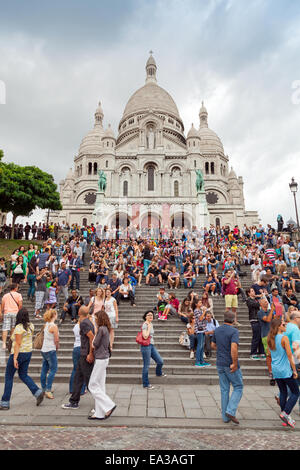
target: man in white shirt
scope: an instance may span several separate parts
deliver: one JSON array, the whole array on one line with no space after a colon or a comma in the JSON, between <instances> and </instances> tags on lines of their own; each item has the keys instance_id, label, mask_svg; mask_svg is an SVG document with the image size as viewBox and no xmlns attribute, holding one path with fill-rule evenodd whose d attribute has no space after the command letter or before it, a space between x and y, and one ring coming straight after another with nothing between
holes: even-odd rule
<instances>
[{"instance_id":1,"label":"man in white shirt","mask_svg":"<svg viewBox=\"0 0 300 470\"><path fill-rule=\"evenodd\" d=\"M77 242L73 250L74 254L75 252L79 259L80 258L82 261L82 248L80 246L79 242Z\"/></svg>"}]
</instances>

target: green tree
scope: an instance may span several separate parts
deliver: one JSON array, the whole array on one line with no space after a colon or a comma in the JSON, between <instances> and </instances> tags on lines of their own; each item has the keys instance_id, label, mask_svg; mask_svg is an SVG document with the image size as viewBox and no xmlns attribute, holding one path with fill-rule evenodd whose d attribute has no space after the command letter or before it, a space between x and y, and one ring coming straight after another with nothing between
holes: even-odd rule
<instances>
[{"instance_id":1,"label":"green tree","mask_svg":"<svg viewBox=\"0 0 300 470\"><path fill-rule=\"evenodd\" d=\"M37 208L55 210L61 210L62 208L57 190L57 186L54 182L53 176L45 172L34 166L27 166L23 167L12 163L2 163L3 151L0 151L0 210L4 212L12 212L13 216L12 226L14 226L17 216L28 216L32 210Z\"/></svg>"}]
</instances>

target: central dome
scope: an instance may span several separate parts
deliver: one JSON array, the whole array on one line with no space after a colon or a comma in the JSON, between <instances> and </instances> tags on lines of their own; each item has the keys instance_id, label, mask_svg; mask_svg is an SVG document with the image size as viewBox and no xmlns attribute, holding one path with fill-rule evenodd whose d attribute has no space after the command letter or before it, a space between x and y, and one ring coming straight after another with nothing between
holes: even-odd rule
<instances>
[{"instance_id":1,"label":"central dome","mask_svg":"<svg viewBox=\"0 0 300 470\"><path fill-rule=\"evenodd\" d=\"M147 82L144 86L139 89L132 95L127 104L124 111L123 115L123 119L130 115L135 114L142 112L149 111L150 108L154 111L158 111L170 114L180 119L178 109L173 99L170 94L154 82Z\"/></svg>"}]
</instances>

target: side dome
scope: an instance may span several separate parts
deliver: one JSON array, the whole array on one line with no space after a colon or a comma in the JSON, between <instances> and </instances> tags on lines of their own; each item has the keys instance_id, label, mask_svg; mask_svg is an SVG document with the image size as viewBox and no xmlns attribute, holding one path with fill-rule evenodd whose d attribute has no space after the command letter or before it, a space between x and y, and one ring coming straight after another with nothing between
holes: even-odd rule
<instances>
[{"instance_id":1,"label":"side dome","mask_svg":"<svg viewBox=\"0 0 300 470\"><path fill-rule=\"evenodd\" d=\"M202 101L202 106L199 113L200 123L199 131L198 132L201 139L200 144L200 148L201 152L206 153L211 153L220 152L224 155L224 148L222 143L220 139L216 133L208 127L208 112Z\"/></svg>"},{"instance_id":2,"label":"side dome","mask_svg":"<svg viewBox=\"0 0 300 470\"><path fill-rule=\"evenodd\" d=\"M200 148L201 152L205 153L209 153L220 152L224 155L224 148L222 143L220 139L215 132L208 128L200 128L198 132L198 134L200 137Z\"/></svg>"},{"instance_id":3,"label":"side dome","mask_svg":"<svg viewBox=\"0 0 300 470\"><path fill-rule=\"evenodd\" d=\"M100 101L95 113L95 121L94 128L90 131L88 133L82 140L79 149L79 155L86 154L98 154L102 152L103 148L101 140L104 134L103 123L102 125L104 115L102 109Z\"/></svg>"},{"instance_id":4,"label":"side dome","mask_svg":"<svg viewBox=\"0 0 300 470\"><path fill-rule=\"evenodd\" d=\"M82 140L79 149L79 154L98 154L102 152L103 148L101 141L102 138L104 134L103 129L102 129L101 133L100 130L95 128L89 132Z\"/></svg>"},{"instance_id":5,"label":"side dome","mask_svg":"<svg viewBox=\"0 0 300 470\"><path fill-rule=\"evenodd\" d=\"M196 138L200 139L199 131L195 128L193 122L191 128L189 131L187 135L187 139L192 138Z\"/></svg>"}]
</instances>

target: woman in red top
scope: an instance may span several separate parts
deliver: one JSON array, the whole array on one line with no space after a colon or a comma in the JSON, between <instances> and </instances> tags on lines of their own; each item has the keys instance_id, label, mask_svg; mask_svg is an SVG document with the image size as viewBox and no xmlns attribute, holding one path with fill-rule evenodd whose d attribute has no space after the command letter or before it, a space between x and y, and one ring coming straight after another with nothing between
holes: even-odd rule
<instances>
[{"instance_id":1,"label":"woman in red top","mask_svg":"<svg viewBox=\"0 0 300 470\"><path fill-rule=\"evenodd\" d=\"M158 320L167 320L169 314L170 315L175 315L178 313L179 307L180 304L178 299L177 299L173 293L169 294L169 301L165 308L163 312L159 312Z\"/></svg>"}]
</instances>

